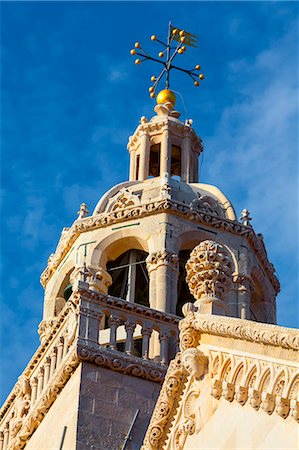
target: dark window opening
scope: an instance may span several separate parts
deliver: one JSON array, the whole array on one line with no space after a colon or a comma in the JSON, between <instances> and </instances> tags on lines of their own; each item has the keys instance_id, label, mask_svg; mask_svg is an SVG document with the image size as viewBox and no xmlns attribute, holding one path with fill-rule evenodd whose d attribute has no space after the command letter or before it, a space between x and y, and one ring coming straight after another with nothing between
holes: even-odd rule
<instances>
[{"instance_id":1,"label":"dark window opening","mask_svg":"<svg viewBox=\"0 0 299 450\"><path fill-rule=\"evenodd\" d=\"M71 296L73 291L72 286L72 284L70 284L64 289L63 296L66 302Z\"/></svg>"},{"instance_id":2,"label":"dark window opening","mask_svg":"<svg viewBox=\"0 0 299 450\"><path fill-rule=\"evenodd\" d=\"M158 177L160 174L160 143L151 146L150 151L149 171L149 176Z\"/></svg>"},{"instance_id":3,"label":"dark window opening","mask_svg":"<svg viewBox=\"0 0 299 450\"><path fill-rule=\"evenodd\" d=\"M109 287L108 294L120 298L146 306L149 306L149 280L145 260L148 255L146 252L134 249L128 251L121 255L115 260L107 263L107 270L112 278L112 285Z\"/></svg>"},{"instance_id":4,"label":"dark window opening","mask_svg":"<svg viewBox=\"0 0 299 450\"><path fill-rule=\"evenodd\" d=\"M175 145L172 145L171 158L171 176L176 176L181 177L181 148Z\"/></svg>"},{"instance_id":5,"label":"dark window opening","mask_svg":"<svg viewBox=\"0 0 299 450\"><path fill-rule=\"evenodd\" d=\"M190 256L191 250L181 250L179 253L179 267L178 290L178 297L176 309L176 315L183 317L182 311L182 307L185 303L189 302L193 303L195 301L194 297L190 294L189 288L186 282L186 271L185 266Z\"/></svg>"},{"instance_id":6,"label":"dark window opening","mask_svg":"<svg viewBox=\"0 0 299 450\"><path fill-rule=\"evenodd\" d=\"M139 167L140 155L137 155L136 158L136 170L135 179L138 180L139 176Z\"/></svg>"}]
</instances>

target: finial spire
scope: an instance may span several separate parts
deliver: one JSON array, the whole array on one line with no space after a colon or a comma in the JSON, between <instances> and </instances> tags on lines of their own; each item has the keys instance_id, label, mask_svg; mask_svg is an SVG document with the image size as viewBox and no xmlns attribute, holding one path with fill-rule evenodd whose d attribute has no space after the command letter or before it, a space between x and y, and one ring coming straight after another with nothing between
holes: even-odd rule
<instances>
[{"instance_id":1,"label":"finial spire","mask_svg":"<svg viewBox=\"0 0 299 450\"><path fill-rule=\"evenodd\" d=\"M156 35L151 35L151 40L157 42L164 47L164 50L159 52L158 55L160 59L155 58L149 55L141 46L140 42L135 42L135 48L131 50L130 54L139 56L143 59L137 58L134 63L138 65L144 61L149 60L156 62L164 66L161 72L158 76L151 76L151 80L154 84L149 88L150 98L156 98L156 90L160 81L165 74L165 89L158 94L165 93L161 97L167 96L167 98L172 95L172 100L175 105L175 96L173 92L169 90L170 86L170 70L175 69L185 73L191 77L196 87L200 85L199 79L203 81L204 77L203 73L198 73L201 69L200 65L196 65L195 68L190 70L182 68L173 64L174 59L178 54L182 54L186 52L187 48L186 46L192 47L196 47L197 37L190 33L175 27L169 22L168 30L167 43L165 43L158 39Z\"/></svg>"}]
</instances>

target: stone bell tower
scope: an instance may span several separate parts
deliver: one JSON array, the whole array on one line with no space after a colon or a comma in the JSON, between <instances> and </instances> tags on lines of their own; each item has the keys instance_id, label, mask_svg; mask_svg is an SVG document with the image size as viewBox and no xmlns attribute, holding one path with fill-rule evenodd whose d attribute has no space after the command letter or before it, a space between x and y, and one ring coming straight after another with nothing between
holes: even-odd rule
<instances>
[{"instance_id":1,"label":"stone bell tower","mask_svg":"<svg viewBox=\"0 0 299 450\"><path fill-rule=\"evenodd\" d=\"M202 142L193 128L191 119L183 123L176 109L174 93L167 89L159 94L154 115L149 121L143 116L133 136L129 137L130 171L129 180L113 187L103 195L90 216L85 204L81 205L79 216L69 228L64 228L55 252L50 257L40 280L45 290L43 319L39 327L41 343L2 408L0 430L0 449L95 449L139 448L170 360L177 350L178 323L184 303L193 302L199 312L223 315L274 323L276 319L275 297L280 287L267 255L261 234L256 235L249 221L249 214L245 211L239 221L230 202L217 187L198 182L198 160L203 149Z\"/></svg>"}]
</instances>

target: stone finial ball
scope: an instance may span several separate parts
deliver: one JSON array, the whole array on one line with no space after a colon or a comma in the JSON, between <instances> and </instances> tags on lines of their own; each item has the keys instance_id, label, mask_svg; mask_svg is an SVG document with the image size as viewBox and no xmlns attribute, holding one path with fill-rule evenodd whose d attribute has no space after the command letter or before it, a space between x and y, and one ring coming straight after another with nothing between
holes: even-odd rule
<instances>
[{"instance_id":1,"label":"stone finial ball","mask_svg":"<svg viewBox=\"0 0 299 450\"><path fill-rule=\"evenodd\" d=\"M176 97L173 91L172 91L168 89L163 89L165 90L160 91L156 98L157 104L164 104L169 102L174 106L176 102Z\"/></svg>"}]
</instances>

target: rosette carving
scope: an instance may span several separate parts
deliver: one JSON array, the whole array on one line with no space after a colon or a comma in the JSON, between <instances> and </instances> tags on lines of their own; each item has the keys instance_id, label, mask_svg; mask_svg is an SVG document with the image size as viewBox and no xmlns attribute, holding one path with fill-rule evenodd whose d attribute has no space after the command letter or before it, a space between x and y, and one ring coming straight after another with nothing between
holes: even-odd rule
<instances>
[{"instance_id":1,"label":"rosette carving","mask_svg":"<svg viewBox=\"0 0 299 450\"><path fill-rule=\"evenodd\" d=\"M224 246L212 240L207 240L202 242L194 248L186 265L187 276L186 279L191 293L199 303L200 302L210 303L215 301L222 302L227 292L232 284L232 262Z\"/></svg>"}]
</instances>

